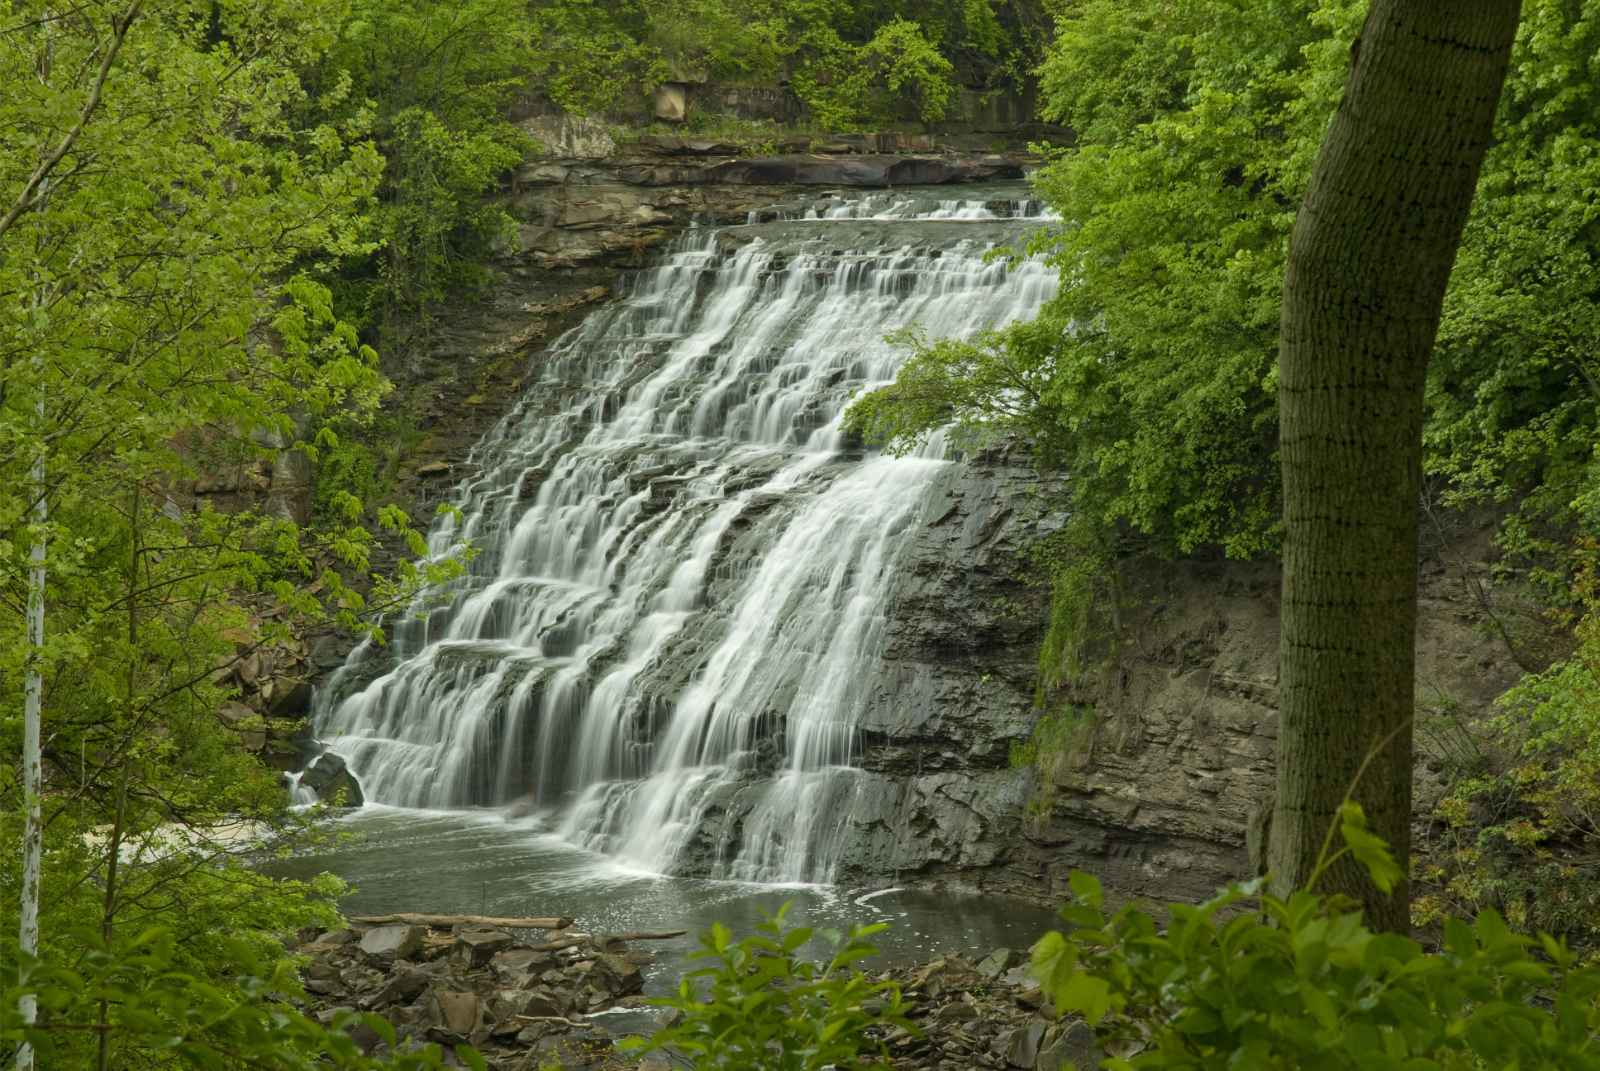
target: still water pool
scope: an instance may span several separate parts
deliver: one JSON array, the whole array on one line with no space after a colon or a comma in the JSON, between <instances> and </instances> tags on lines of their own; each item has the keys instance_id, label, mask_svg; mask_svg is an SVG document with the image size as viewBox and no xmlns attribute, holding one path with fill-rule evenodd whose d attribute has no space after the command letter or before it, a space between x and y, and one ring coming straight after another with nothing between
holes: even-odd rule
<instances>
[{"instance_id":1,"label":"still water pool","mask_svg":"<svg viewBox=\"0 0 1600 1071\"><path fill-rule=\"evenodd\" d=\"M1000 945L1023 950L1053 924L1050 911L1006 899L886 887L878 889L807 885L779 886L658 876L628 870L542 831L533 819L510 819L491 811L432 812L369 806L334 821L335 829L348 836L338 845L270 862L263 868L281 876L306 878L329 871L354 886L340 907L349 915L392 912L469 913L505 916L570 915L579 931L597 933L687 930L686 936L640 945L661 957L647 972L647 993L670 990L698 934L719 920L741 936L789 900L791 923L843 931L853 925L885 922L890 929L874 938L883 965L904 964L952 951L977 959Z\"/></svg>"}]
</instances>

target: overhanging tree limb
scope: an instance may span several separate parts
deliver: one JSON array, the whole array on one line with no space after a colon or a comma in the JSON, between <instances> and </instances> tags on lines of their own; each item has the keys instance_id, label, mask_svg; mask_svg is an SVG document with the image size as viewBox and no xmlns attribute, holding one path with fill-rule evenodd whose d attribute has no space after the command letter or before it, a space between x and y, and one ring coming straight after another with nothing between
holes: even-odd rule
<instances>
[{"instance_id":1,"label":"overhanging tree limb","mask_svg":"<svg viewBox=\"0 0 1600 1071\"><path fill-rule=\"evenodd\" d=\"M25 213L42 203L51 174L79 140L100 104L105 83L131 27L141 11L143 0L135 0L123 14L112 21L112 37L103 55L88 97L80 110L77 121L50 153L44 157L29 177L12 205L0 220L0 240Z\"/></svg>"}]
</instances>

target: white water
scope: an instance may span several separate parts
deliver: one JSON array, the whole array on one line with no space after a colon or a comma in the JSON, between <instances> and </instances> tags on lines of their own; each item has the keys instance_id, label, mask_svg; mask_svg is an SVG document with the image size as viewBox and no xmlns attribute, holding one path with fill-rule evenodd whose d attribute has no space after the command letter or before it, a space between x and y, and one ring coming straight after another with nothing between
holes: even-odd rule
<instances>
[{"instance_id":1,"label":"white water","mask_svg":"<svg viewBox=\"0 0 1600 1071\"><path fill-rule=\"evenodd\" d=\"M850 197L828 197L788 210L751 213L751 224L762 218L833 221L847 220L896 221L986 221L1020 219L1042 222L1059 222L1060 216L1039 200L1012 196L987 198L971 196L959 198L942 198L935 200L902 192L889 191L860 194Z\"/></svg>"},{"instance_id":2,"label":"white water","mask_svg":"<svg viewBox=\"0 0 1600 1071\"><path fill-rule=\"evenodd\" d=\"M839 416L854 390L889 381L906 354L883 336L914 324L933 337L962 336L1034 313L1055 285L1046 266L986 261L996 204L872 194L849 202L842 218L873 224L868 248L834 249L825 219L801 238L744 226L738 246L717 230L692 230L625 298L594 314L544 358L517 409L473 451L479 473L457 489L463 520L439 524L429 538L436 555L470 539L481 551L445 608L394 629L392 662L368 682L377 651L360 650L318 699L317 734L347 759L372 802L435 809L528 800L564 838L652 872L681 866L693 843L713 876L769 881L829 881L850 812L858 716L873 683L900 551L943 461L934 456L895 459L846 451ZM934 241L916 233L922 219L990 221L983 235L943 227Z\"/></svg>"}]
</instances>

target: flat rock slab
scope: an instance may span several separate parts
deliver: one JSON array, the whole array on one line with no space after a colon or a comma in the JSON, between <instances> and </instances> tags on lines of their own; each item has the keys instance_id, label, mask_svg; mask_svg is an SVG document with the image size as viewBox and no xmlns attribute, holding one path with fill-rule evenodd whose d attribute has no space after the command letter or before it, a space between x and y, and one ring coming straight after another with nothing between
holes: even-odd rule
<instances>
[{"instance_id":1,"label":"flat rock slab","mask_svg":"<svg viewBox=\"0 0 1600 1071\"><path fill-rule=\"evenodd\" d=\"M391 962L397 959L404 959L414 955L422 948L427 931L425 927L413 925L392 925L376 927L370 930L361 938L360 949L366 956L381 962Z\"/></svg>"},{"instance_id":2,"label":"flat rock slab","mask_svg":"<svg viewBox=\"0 0 1600 1071\"><path fill-rule=\"evenodd\" d=\"M478 1028L480 1013L480 1001L477 993L457 991L435 992L442 1024L447 1031L464 1036L472 1034Z\"/></svg>"},{"instance_id":3,"label":"flat rock slab","mask_svg":"<svg viewBox=\"0 0 1600 1071\"><path fill-rule=\"evenodd\" d=\"M464 930L457 934L451 955L465 967L476 968L488 965L497 954L510 949L515 944L511 935L500 930Z\"/></svg>"}]
</instances>

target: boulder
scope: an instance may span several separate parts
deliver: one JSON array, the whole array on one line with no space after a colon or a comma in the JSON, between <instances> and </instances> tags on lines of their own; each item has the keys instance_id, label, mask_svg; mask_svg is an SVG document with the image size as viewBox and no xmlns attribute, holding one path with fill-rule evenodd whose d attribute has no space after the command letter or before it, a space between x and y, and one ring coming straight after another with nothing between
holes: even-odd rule
<instances>
[{"instance_id":1,"label":"boulder","mask_svg":"<svg viewBox=\"0 0 1600 1071\"><path fill-rule=\"evenodd\" d=\"M688 87L682 83L668 82L657 86L653 92L653 112L656 119L668 122L682 122L687 118L688 98Z\"/></svg>"},{"instance_id":2,"label":"boulder","mask_svg":"<svg viewBox=\"0 0 1600 1071\"><path fill-rule=\"evenodd\" d=\"M995 1046L997 1054L1003 1054L1008 1066L1031 1071L1037 1067L1041 1047L1047 1028L1043 1022L1034 1022L1011 1030L1001 1035Z\"/></svg>"},{"instance_id":3,"label":"boulder","mask_svg":"<svg viewBox=\"0 0 1600 1071\"><path fill-rule=\"evenodd\" d=\"M528 991L521 996L517 1014L538 1018L551 1017L565 1017L571 1009L570 995L543 987L539 987Z\"/></svg>"},{"instance_id":4,"label":"boulder","mask_svg":"<svg viewBox=\"0 0 1600 1071\"><path fill-rule=\"evenodd\" d=\"M422 948L426 932L426 927L411 925L378 926L370 930L361 938L360 949L370 960L383 964L389 964L397 960L410 958Z\"/></svg>"},{"instance_id":5,"label":"boulder","mask_svg":"<svg viewBox=\"0 0 1600 1071\"><path fill-rule=\"evenodd\" d=\"M471 929L460 932L456 937L451 953L453 960L465 969L475 969L489 965L496 955L511 948L514 942L510 934L500 930L484 929Z\"/></svg>"},{"instance_id":6,"label":"boulder","mask_svg":"<svg viewBox=\"0 0 1600 1071\"><path fill-rule=\"evenodd\" d=\"M1095 1071L1100 1065L1101 1052L1094 1038L1093 1029L1084 1022L1080 1020L1068 1024L1052 1026L1047 1033L1039 1052L1035 1071L1066 1071L1070 1068L1079 1071Z\"/></svg>"},{"instance_id":7,"label":"boulder","mask_svg":"<svg viewBox=\"0 0 1600 1071\"><path fill-rule=\"evenodd\" d=\"M1035 984L1027 966L1017 966L1006 969L1000 979L1005 985L1015 988L1025 988Z\"/></svg>"},{"instance_id":8,"label":"boulder","mask_svg":"<svg viewBox=\"0 0 1600 1071\"><path fill-rule=\"evenodd\" d=\"M532 977L548 967L553 961L547 953L528 948L514 948L494 953L489 965L501 979L516 977L521 978Z\"/></svg>"},{"instance_id":9,"label":"boulder","mask_svg":"<svg viewBox=\"0 0 1600 1071\"><path fill-rule=\"evenodd\" d=\"M480 1000L477 994L469 991L435 991L434 996L439 1012L439 1020L444 1030L457 1035L470 1035L478 1028L480 1020Z\"/></svg>"},{"instance_id":10,"label":"boulder","mask_svg":"<svg viewBox=\"0 0 1600 1071\"><path fill-rule=\"evenodd\" d=\"M621 956L612 954L602 954L596 957L589 974L590 981L606 994L613 998L640 992L644 986L641 969Z\"/></svg>"},{"instance_id":11,"label":"boulder","mask_svg":"<svg viewBox=\"0 0 1600 1071\"><path fill-rule=\"evenodd\" d=\"M344 805L350 807L361 807L365 802L359 783L349 770L344 757L332 752L324 752L303 771L300 778L300 784L313 790L321 801L330 802L342 795Z\"/></svg>"},{"instance_id":12,"label":"boulder","mask_svg":"<svg viewBox=\"0 0 1600 1071\"><path fill-rule=\"evenodd\" d=\"M984 977L991 980L998 979L1019 962L1020 956L1012 949L1001 947L995 949L977 965L977 972Z\"/></svg>"},{"instance_id":13,"label":"boulder","mask_svg":"<svg viewBox=\"0 0 1600 1071\"><path fill-rule=\"evenodd\" d=\"M300 951L313 956L321 956L330 954L343 947L358 942L360 935L347 928L322 933L308 944L301 947Z\"/></svg>"},{"instance_id":14,"label":"boulder","mask_svg":"<svg viewBox=\"0 0 1600 1071\"><path fill-rule=\"evenodd\" d=\"M272 716L282 718L296 718L304 716L309 712L313 688L308 680L296 677L290 678L277 678L274 683L274 690L267 710Z\"/></svg>"},{"instance_id":15,"label":"boulder","mask_svg":"<svg viewBox=\"0 0 1600 1071\"><path fill-rule=\"evenodd\" d=\"M414 999L426 989L431 977L423 971L411 968L403 968L392 975L379 989L363 998L360 1002L363 1009L371 1011L397 1004L407 1003Z\"/></svg>"},{"instance_id":16,"label":"boulder","mask_svg":"<svg viewBox=\"0 0 1600 1071\"><path fill-rule=\"evenodd\" d=\"M341 635L324 634L317 637L312 643L310 656L311 664L319 670L331 670L343 666L354 646L349 639Z\"/></svg>"}]
</instances>

